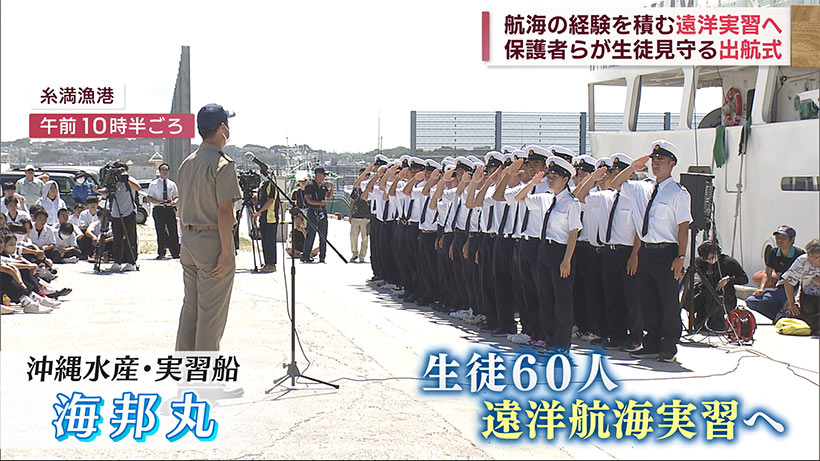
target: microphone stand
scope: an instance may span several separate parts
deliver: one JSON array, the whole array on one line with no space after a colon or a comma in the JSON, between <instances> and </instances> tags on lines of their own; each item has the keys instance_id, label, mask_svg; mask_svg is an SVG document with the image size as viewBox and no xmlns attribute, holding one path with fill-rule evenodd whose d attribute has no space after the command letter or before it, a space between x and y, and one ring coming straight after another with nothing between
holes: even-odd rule
<instances>
[{"instance_id":1,"label":"microphone stand","mask_svg":"<svg viewBox=\"0 0 820 461\"><path fill-rule=\"evenodd\" d=\"M296 379L300 377L319 384L323 384L338 389L340 385L334 384L304 375L299 369L296 362L296 281L295 257L292 253L291 258L291 323L291 362L282 366L287 369L286 374L275 381L273 386L264 392L269 395L274 389L281 385L290 377L291 382L291 386L295 386ZM283 197L288 197L286 193L282 190L276 182L274 177L267 172L270 170L262 170L261 174L266 177ZM346 263L348 262L327 239L326 235L306 218L305 220L317 233L322 235L326 240L328 244L339 256ZM293 215L291 218L291 236L295 230L295 222ZM295 254L295 247L291 250ZM288 392L293 389L287 388Z\"/></svg>"}]
</instances>

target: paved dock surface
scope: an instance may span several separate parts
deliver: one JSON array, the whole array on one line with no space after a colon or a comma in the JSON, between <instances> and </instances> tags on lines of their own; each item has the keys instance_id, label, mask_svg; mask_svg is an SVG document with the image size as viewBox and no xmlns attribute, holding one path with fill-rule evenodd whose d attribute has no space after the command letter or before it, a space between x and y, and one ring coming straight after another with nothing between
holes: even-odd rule
<instances>
[{"instance_id":1,"label":"paved dock surface","mask_svg":"<svg viewBox=\"0 0 820 461\"><path fill-rule=\"evenodd\" d=\"M43 427L20 427L3 409L12 406L8 370L4 370L1 437L2 458L227 458L231 459L310 458L662 458L769 458L782 456L817 459L820 406L818 399L818 338L779 336L770 324L760 324L753 347L744 349L722 343L718 337L694 337L699 343L680 346L676 364L660 364L653 360L635 360L616 350L608 360L607 370L619 381L618 398L653 399L656 404L676 398L696 402L717 398L737 397L741 404L736 423L737 442L705 443L701 422L694 443L679 436L658 442L656 433L644 440L547 440L541 433L534 442L524 437L516 443L486 441L480 434L485 428L483 399L463 392L457 396L422 392L419 380L431 351L445 349L463 358L473 349L506 353L521 351L514 345L425 307L400 303L389 293L364 283L372 275L368 264L344 264L329 250L327 264L297 265L297 324L303 349L311 363L305 374L341 385L338 391L324 386L297 384L297 391L264 393L283 372L282 364L290 361L290 321L286 310L285 273L290 277L290 266L280 259L277 273L252 273L252 253L240 252L230 313L221 349L239 357L243 398L220 401L210 415L219 422L219 439L211 444L197 442L182 450L168 444L51 442L35 446L20 446L9 440L20 432L44 430L48 439L49 421L41 421ZM182 294L182 275L178 260L152 260L153 255L141 255L139 272L95 276L87 262L61 266L57 284L75 289L61 308L48 315L3 315L1 346L4 358L36 351L58 354L76 350L150 355L173 349ZM777 433L761 419L751 428L740 422L758 408L786 426L785 435ZM331 221L331 238L348 256L347 222ZM582 370L591 352L587 342L578 341L572 352ZM555 397L569 405L576 397L570 393ZM299 350L296 361L303 369L307 363ZM573 377L573 390L587 376Z\"/></svg>"}]
</instances>

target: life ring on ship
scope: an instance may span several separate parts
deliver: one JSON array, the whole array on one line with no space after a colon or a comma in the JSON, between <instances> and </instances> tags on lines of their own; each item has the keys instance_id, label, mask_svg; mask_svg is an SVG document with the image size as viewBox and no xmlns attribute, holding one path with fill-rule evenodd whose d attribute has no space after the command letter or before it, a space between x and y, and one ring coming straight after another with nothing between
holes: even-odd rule
<instances>
[{"instance_id":1,"label":"life ring on ship","mask_svg":"<svg viewBox=\"0 0 820 461\"><path fill-rule=\"evenodd\" d=\"M741 114L743 105L741 92L736 87L731 87L727 92L724 98L722 110L723 120L723 126L735 126L740 124Z\"/></svg>"}]
</instances>

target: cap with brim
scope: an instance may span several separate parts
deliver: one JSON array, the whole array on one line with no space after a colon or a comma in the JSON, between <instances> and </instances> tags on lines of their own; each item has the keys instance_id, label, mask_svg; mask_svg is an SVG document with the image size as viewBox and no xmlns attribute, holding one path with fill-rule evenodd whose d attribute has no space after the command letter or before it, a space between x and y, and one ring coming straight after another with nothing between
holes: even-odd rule
<instances>
[{"instance_id":1,"label":"cap with brim","mask_svg":"<svg viewBox=\"0 0 820 461\"><path fill-rule=\"evenodd\" d=\"M552 145L547 148L551 155L559 156L566 161L571 163L573 158L577 155L574 151L565 147L558 145Z\"/></svg>"},{"instance_id":2,"label":"cap with brim","mask_svg":"<svg viewBox=\"0 0 820 461\"><path fill-rule=\"evenodd\" d=\"M425 170L431 171L442 167L440 164L434 160L430 159L429 158L426 162Z\"/></svg>"},{"instance_id":3,"label":"cap with brim","mask_svg":"<svg viewBox=\"0 0 820 461\"><path fill-rule=\"evenodd\" d=\"M323 174L326 173L324 168L322 167L317 167L313 169L314 174L319 174L319 173Z\"/></svg>"},{"instance_id":4,"label":"cap with brim","mask_svg":"<svg viewBox=\"0 0 820 461\"><path fill-rule=\"evenodd\" d=\"M536 160L541 160L546 162L549 157L549 153L547 149L541 146L537 145L529 145L525 146L524 150L527 154L527 161Z\"/></svg>"},{"instance_id":5,"label":"cap with brim","mask_svg":"<svg viewBox=\"0 0 820 461\"><path fill-rule=\"evenodd\" d=\"M795 238L796 234L796 233L795 229L790 226L786 225L780 225L773 233L773 235L783 235L791 238Z\"/></svg>"},{"instance_id":6,"label":"cap with brim","mask_svg":"<svg viewBox=\"0 0 820 461\"><path fill-rule=\"evenodd\" d=\"M375 156L375 165L378 166L387 164L389 160L386 156L382 154L379 154Z\"/></svg>"},{"instance_id":7,"label":"cap with brim","mask_svg":"<svg viewBox=\"0 0 820 461\"><path fill-rule=\"evenodd\" d=\"M25 171L32 170L36 170L36 169L33 165L29 164L25 166Z\"/></svg>"},{"instance_id":8,"label":"cap with brim","mask_svg":"<svg viewBox=\"0 0 820 461\"><path fill-rule=\"evenodd\" d=\"M547 161L547 172L554 172L566 177L570 177L575 176L576 172L575 168L566 160L558 156L550 156Z\"/></svg>"},{"instance_id":9,"label":"cap with brim","mask_svg":"<svg viewBox=\"0 0 820 461\"><path fill-rule=\"evenodd\" d=\"M513 158L513 160L522 159L526 159L527 157L527 152L524 152L526 151L519 149L517 149L512 152Z\"/></svg>"},{"instance_id":10,"label":"cap with brim","mask_svg":"<svg viewBox=\"0 0 820 461\"><path fill-rule=\"evenodd\" d=\"M588 155L579 155L573 159L572 165L578 170L589 172L592 172L596 169L595 164L595 160L592 156Z\"/></svg>"},{"instance_id":11,"label":"cap with brim","mask_svg":"<svg viewBox=\"0 0 820 461\"><path fill-rule=\"evenodd\" d=\"M501 153L503 154L507 154L512 153L512 152L517 149L513 146L509 145L505 145L501 147Z\"/></svg>"},{"instance_id":12,"label":"cap with brim","mask_svg":"<svg viewBox=\"0 0 820 461\"><path fill-rule=\"evenodd\" d=\"M221 123L226 122L228 118L235 116L235 113L225 110L221 105L215 104L207 104L201 108L197 115L197 124L200 132L209 132L214 130L219 127Z\"/></svg>"},{"instance_id":13,"label":"cap with brim","mask_svg":"<svg viewBox=\"0 0 820 461\"><path fill-rule=\"evenodd\" d=\"M513 156L511 152L509 153L507 153L503 154L502 159L503 164L506 166L512 163L513 159Z\"/></svg>"},{"instance_id":14,"label":"cap with brim","mask_svg":"<svg viewBox=\"0 0 820 461\"><path fill-rule=\"evenodd\" d=\"M677 163L677 158L678 148L673 144L667 141L663 140L657 140L652 143L650 149L650 156L653 157L663 156L668 157L672 159Z\"/></svg>"},{"instance_id":15,"label":"cap with brim","mask_svg":"<svg viewBox=\"0 0 820 461\"><path fill-rule=\"evenodd\" d=\"M504 156L501 152L495 151L491 151L486 154L484 159L487 167L497 167L502 165L504 160L503 161Z\"/></svg>"},{"instance_id":16,"label":"cap with brim","mask_svg":"<svg viewBox=\"0 0 820 461\"><path fill-rule=\"evenodd\" d=\"M416 157L411 157L410 163L410 167L413 168L424 168L426 167L426 163L423 159Z\"/></svg>"},{"instance_id":17,"label":"cap with brim","mask_svg":"<svg viewBox=\"0 0 820 461\"><path fill-rule=\"evenodd\" d=\"M612 161L610 157L602 157L596 161L595 166L596 169L603 167L606 167L611 168L612 166Z\"/></svg>"},{"instance_id":18,"label":"cap with brim","mask_svg":"<svg viewBox=\"0 0 820 461\"><path fill-rule=\"evenodd\" d=\"M457 157L456 160L456 169L460 168L469 171L473 171L474 166L473 165L473 164L468 158L464 157Z\"/></svg>"},{"instance_id":19,"label":"cap with brim","mask_svg":"<svg viewBox=\"0 0 820 461\"><path fill-rule=\"evenodd\" d=\"M611 156L612 162L612 168L625 169L629 167L633 161L633 159L627 155L622 153L616 153Z\"/></svg>"}]
</instances>

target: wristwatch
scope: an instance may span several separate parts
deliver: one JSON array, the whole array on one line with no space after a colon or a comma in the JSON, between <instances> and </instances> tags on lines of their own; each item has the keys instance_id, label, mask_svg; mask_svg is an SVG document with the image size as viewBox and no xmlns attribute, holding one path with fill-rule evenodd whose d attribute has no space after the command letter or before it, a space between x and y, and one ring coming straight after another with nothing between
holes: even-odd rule
<instances>
[{"instance_id":1,"label":"wristwatch","mask_svg":"<svg viewBox=\"0 0 820 461\"><path fill-rule=\"evenodd\" d=\"M675 258L678 259L685 259L685 255L686 257L685 253L684 255L679 255Z\"/></svg>"}]
</instances>

